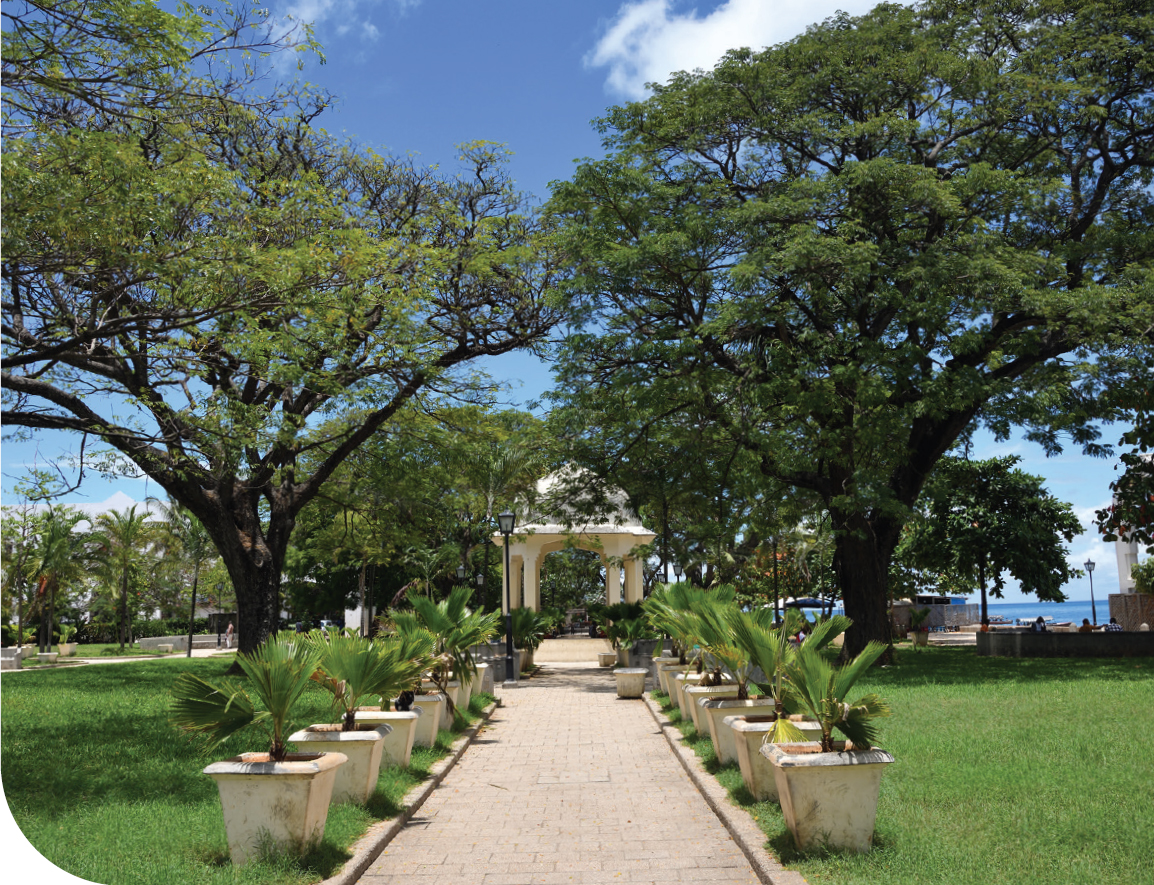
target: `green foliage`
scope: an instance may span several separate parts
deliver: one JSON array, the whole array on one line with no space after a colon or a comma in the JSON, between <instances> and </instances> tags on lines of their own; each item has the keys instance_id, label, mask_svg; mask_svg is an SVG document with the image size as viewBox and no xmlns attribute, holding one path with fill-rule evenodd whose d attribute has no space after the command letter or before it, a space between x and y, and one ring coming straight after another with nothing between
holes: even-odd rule
<instances>
[{"instance_id":1,"label":"green foliage","mask_svg":"<svg viewBox=\"0 0 1154 885\"><path fill-rule=\"evenodd\" d=\"M1020 459L1012 456L979 461L947 457L940 460L921 500L925 509L912 522L910 536L904 550L907 559L927 570L950 573L981 589L984 604L987 578L993 580L989 592L1000 599L1004 585L1004 571L1014 575L1024 592L1033 592L1042 600L1063 601L1062 585L1076 575L1067 560L1067 543L1083 531L1069 504L1057 500L1044 490L1041 478L1013 468Z\"/></svg>"},{"instance_id":2,"label":"green foliage","mask_svg":"<svg viewBox=\"0 0 1154 885\"><path fill-rule=\"evenodd\" d=\"M356 710L370 697L392 698L418 681L432 658L427 655L406 656L413 646L409 643L394 639L373 640L343 631L330 635L315 631L306 636L317 655L318 671L311 677L333 695L334 706L341 710L343 731L354 730Z\"/></svg>"},{"instance_id":3,"label":"green foliage","mask_svg":"<svg viewBox=\"0 0 1154 885\"><path fill-rule=\"evenodd\" d=\"M924 622L929 618L931 611L929 608L921 608L919 609L911 608L910 615L910 629L914 631L920 630Z\"/></svg>"},{"instance_id":4,"label":"green foliage","mask_svg":"<svg viewBox=\"0 0 1154 885\"><path fill-rule=\"evenodd\" d=\"M414 591L410 591L407 598L413 612L393 611L391 615L399 633L412 635L419 629L425 630L435 638L434 658L429 672L431 677L446 696L450 715L456 716L455 706L448 696L447 687L453 677L462 678L476 672L476 664L470 650L473 646L488 642L499 630L500 618L498 613L473 612L467 605L473 591L470 587L458 586L451 591L447 599L436 603Z\"/></svg>"},{"instance_id":5,"label":"green foliage","mask_svg":"<svg viewBox=\"0 0 1154 885\"><path fill-rule=\"evenodd\" d=\"M835 727L851 741L856 749L869 749L877 738L877 718L890 715L889 706L874 693L869 693L852 702L847 702L848 694L854 685L886 650L884 643L870 643L862 653L839 667L834 667L819 651L821 642L833 628L828 621L818 627L785 662L783 667L789 692L805 715L822 724L822 752L833 751L832 731ZM776 743L801 740L801 733L787 720L778 719L767 739Z\"/></svg>"},{"instance_id":6,"label":"green foliage","mask_svg":"<svg viewBox=\"0 0 1154 885\"><path fill-rule=\"evenodd\" d=\"M1135 583L1135 588L1139 593L1154 594L1154 558L1149 558L1143 562L1135 565L1131 569L1131 576Z\"/></svg>"},{"instance_id":7,"label":"green foliage","mask_svg":"<svg viewBox=\"0 0 1154 885\"><path fill-rule=\"evenodd\" d=\"M512 627L514 647L532 652L538 648L548 632L550 620L548 616L543 613L524 607L512 609Z\"/></svg>"},{"instance_id":8,"label":"green foliage","mask_svg":"<svg viewBox=\"0 0 1154 885\"><path fill-rule=\"evenodd\" d=\"M227 679L207 680L189 672L181 673L173 685L169 721L174 727L205 738L207 750L214 749L234 734L250 726L257 726L268 734L270 759L281 762L287 754L286 736L292 729L291 716L316 671L320 656L314 645L302 637L291 634L280 634L263 643L255 652L238 655L236 661L246 677L245 683Z\"/></svg>"}]
</instances>

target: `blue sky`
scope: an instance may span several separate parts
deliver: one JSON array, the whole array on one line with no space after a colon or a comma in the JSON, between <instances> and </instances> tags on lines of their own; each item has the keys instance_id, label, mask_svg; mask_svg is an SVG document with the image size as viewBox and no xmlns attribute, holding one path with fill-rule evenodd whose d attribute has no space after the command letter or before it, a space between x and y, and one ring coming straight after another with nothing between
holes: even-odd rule
<instances>
[{"instance_id":1,"label":"blue sky","mask_svg":"<svg viewBox=\"0 0 1154 885\"><path fill-rule=\"evenodd\" d=\"M512 151L511 170L521 189L545 199L549 182L569 177L577 159L600 155L600 139L591 122L613 104L645 97L645 82L664 81L673 71L711 67L726 49L743 45L759 47L785 40L839 8L858 14L872 5L862 0L785 0L730 0L690 3L673 0L584 0L577 2L442 0L280 0L269 7L273 15L313 21L327 61L307 58L299 77L334 94L338 103L319 120L327 129L383 151L416 154L423 162L453 168L459 143L482 139L504 144ZM1023 456L1023 468L1046 477L1051 492L1073 504L1087 528L1094 510L1108 503L1114 460L1091 460L1074 451L1046 460L1037 447L1021 441L998 445L986 437L973 453L976 458L1014 452ZM7 443L3 449L3 502L13 502L12 485L25 464L63 463L65 453L77 450L77 441L60 435L39 435L35 445ZM513 384L512 401L534 399L551 384L548 368L529 355L511 354L485 364L491 373ZM1118 584L1113 548L1088 531L1071 545L1071 560L1081 564L1088 556L1098 562L1094 586L1099 597ZM161 491L144 480L101 481L94 478L67 500L96 504L119 490L138 500ZM1065 589L1072 599L1088 599L1088 581L1080 578ZM1005 601L1030 601L1013 591ZM1105 438L1113 443L1121 431L1108 430Z\"/></svg>"}]
</instances>

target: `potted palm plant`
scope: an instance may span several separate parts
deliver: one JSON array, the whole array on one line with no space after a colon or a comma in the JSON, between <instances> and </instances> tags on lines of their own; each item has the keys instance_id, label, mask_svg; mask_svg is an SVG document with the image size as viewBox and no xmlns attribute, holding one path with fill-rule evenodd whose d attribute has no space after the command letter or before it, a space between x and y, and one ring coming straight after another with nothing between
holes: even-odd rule
<instances>
[{"instance_id":1,"label":"potted palm plant","mask_svg":"<svg viewBox=\"0 0 1154 885\"><path fill-rule=\"evenodd\" d=\"M910 630L912 634L915 647L924 647L928 645L928 625L925 623L929 617L931 612L930 608L923 608L921 609L911 609L910 614Z\"/></svg>"},{"instance_id":2,"label":"potted palm plant","mask_svg":"<svg viewBox=\"0 0 1154 885\"><path fill-rule=\"evenodd\" d=\"M390 654L400 660L413 662L415 674L399 686L390 686L381 692L376 705L358 706L355 716L357 722L374 725L386 724L392 727L392 732L383 740L382 766L404 767L409 765L412 749L417 740L418 728L422 715L422 707L414 703L415 697L414 687L420 684L419 674L431 666L436 640L428 631L421 628L404 633L393 632L395 625L385 620L384 631L373 640L374 644L387 647ZM435 729L431 737L435 741Z\"/></svg>"},{"instance_id":3,"label":"potted palm plant","mask_svg":"<svg viewBox=\"0 0 1154 885\"><path fill-rule=\"evenodd\" d=\"M265 852L307 853L322 840L337 770L348 758L342 753L289 754L288 739L293 711L317 670L318 654L311 644L290 636L270 638L250 654L238 654L236 661L246 677L244 684L227 678L208 680L183 672L173 684L170 722L179 729L205 739L210 750L251 725L267 733L267 750L244 753L203 769L218 785L231 860L238 867Z\"/></svg>"},{"instance_id":4,"label":"potted palm plant","mask_svg":"<svg viewBox=\"0 0 1154 885\"><path fill-rule=\"evenodd\" d=\"M74 655L77 648L77 643L71 641L76 634L78 629L75 626L67 624L60 624L59 631L58 648L60 656L67 657Z\"/></svg>"},{"instance_id":5,"label":"potted palm plant","mask_svg":"<svg viewBox=\"0 0 1154 885\"><path fill-rule=\"evenodd\" d=\"M366 637L348 633L325 636L316 630L306 638L318 653L318 669L311 677L333 695L333 706L340 711L341 721L335 724L315 724L290 736L289 740L303 752L340 751L348 757L348 762L338 769L332 799L334 803L365 803L376 789L386 738L394 731L391 723L358 721L356 715L359 706L370 697L391 696L410 685L420 676L423 661L403 658L401 644L375 643Z\"/></svg>"},{"instance_id":6,"label":"potted palm plant","mask_svg":"<svg viewBox=\"0 0 1154 885\"><path fill-rule=\"evenodd\" d=\"M877 736L877 718L890 715L889 705L872 692L850 702L849 691L887 647L881 642L871 642L854 660L836 669L807 640L783 666L788 691L806 714L821 725L821 741L807 741L793 722L779 717L769 735L772 742L762 746L761 752L772 764L783 815L800 851L821 847L865 853L871 848L883 767L894 761L892 754L873 746ZM833 741L834 728L849 740ZM830 796L838 796L838 802L829 801Z\"/></svg>"}]
</instances>

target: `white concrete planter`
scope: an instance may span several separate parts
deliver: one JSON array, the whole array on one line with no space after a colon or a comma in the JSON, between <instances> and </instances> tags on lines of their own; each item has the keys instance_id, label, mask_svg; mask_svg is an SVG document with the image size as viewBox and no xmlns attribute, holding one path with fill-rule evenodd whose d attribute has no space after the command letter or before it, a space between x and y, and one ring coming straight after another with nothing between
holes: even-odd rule
<instances>
[{"instance_id":1,"label":"white concrete planter","mask_svg":"<svg viewBox=\"0 0 1154 885\"><path fill-rule=\"evenodd\" d=\"M598 655L598 663L600 667L605 668L612 667L618 662L617 653L615 652L600 652Z\"/></svg>"},{"instance_id":2,"label":"white concrete planter","mask_svg":"<svg viewBox=\"0 0 1154 885\"><path fill-rule=\"evenodd\" d=\"M59 643L58 648L60 656L65 657L69 657L75 655L78 643Z\"/></svg>"},{"instance_id":3,"label":"white concrete planter","mask_svg":"<svg viewBox=\"0 0 1154 885\"><path fill-rule=\"evenodd\" d=\"M475 678L475 685L479 686L479 691L483 693L494 694L494 689L493 678L494 680L493 666L489 663L477 663L477 674Z\"/></svg>"},{"instance_id":4,"label":"white concrete planter","mask_svg":"<svg viewBox=\"0 0 1154 885\"><path fill-rule=\"evenodd\" d=\"M775 705L772 699L760 698L745 700L711 698L702 703L699 718L705 717L716 756L721 766L738 762L734 732L724 721L727 717L762 716L773 713Z\"/></svg>"},{"instance_id":5,"label":"white concrete planter","mask_svg":"<svg viewBox=\"0 0 1154 885\"><path fill-rule=\"evenodd\" d=\"M617 668L615 672L617 687L617 697L622 698L641 698L644 691L645 679L648 674L647 668Z\"/></svg>"},{"instance_id":6,"label":"white concrete planter","mask_svg":"<svg viewBox=\"0 0 1154 885\"><path fill-rule=\"evenodd\" d=\"M471 697L474 693L475 675L459 676L460 686L458 695L460 707L466 711L469 706Z\"/></svg>"},{"instance_id":7,"label":"white concrete planter","mask_svg":"<svg viewBox=\"0 0 1154 885\"><path fill-rule=\"evenodd\" d=\"M57 662L58 654L57 652L39 652L36 656L38 661L42 663L53 664Z\"/></svg>"},{"instance_id":8,"label":"white concrete planter","mask_svg":"<svg viewBox=\"0 0 1154 885\"><path fill-rule=\"evenodd\" d=\"M434 747L442 716L442 711L446 708L445 696L439 693L433 693L422 695L416 695L412 707L421 709L421 714L417 722L413 745L427 747Z\"/></svg>"},{"instance_id":9,"label":"white concrete planter","mask_svg":"<svg viewBox=\"0 0 1154 885\"><path fill-rule=\"evenodd\" d=\"M691 717L695 728L700 732L704 733L708 728L708 723L701 720L700 701L714 697L721 698L737 698L738 686L734 683L728 683L718 686L703 686L699 685L689 686L684 689Z\"/></svg>"},{"instance_id":10,"label":"white concrete planter","mask_svg":"<svg viewBox=\"0 0 1154 885\"><path fill-rule=\"evenodd\" d=\"M661 665L658 667L659 683L663 691L669 696L671 704L676 705L677 701L676 696L676 689L673 681L676 675L680 673L688 672L690 666L686 664L671 663L673 664Z\"/></svg>"},{"instance_id":11,"label":"white concrete planter","mask_svg":"<svg viewBox=\"0 0 1154 885\"><path fill-rule=\"evenodd\" d=\"M840 752L821 753L819 741L796 744L767 745L760 751L772 764L784 818L798 848L803 851L824 847L831 849L863 853L871 850L881 778L884 766L894 761L894 756L883 750L844 751L845 742L839 743Z\"/></svg>"},{"instance_id":12,"label":"white concrete planter","mask_svg":"<svg viewBox=\"0 0 1154 885\"><path fill-rule=\"evenodd\" d=\"M914 646L927 647L929 634L927 631L919 631L912 632Z\"/></svg>"},{"instance_id":13,"label":"white concrete planter","mask_svg":"<svg viewBox=\"0 0 1154 885\"><path fill-rule=\"evenodd\" d=\"M775 720L774 715L728 717L725 721L734 733L738 762L746 788L757 801L779 801L778 790L773 768L768 758L759 753L767 734ZM812 721L794 722L806 737L820 738L821 730L818 723Z\"/></svg>"},{"instance_id":14,"label":"white concrete planter","mask_svg":"<svg viewBox=\"0 0 1154 885\"><path fill-rule=\"evenodd\" d=\"M661 691L666 691L660 679L660 671L663 666L676 665L679 658L670 656L661 655L653 658L652 661L651 676L655 687L660 687Z\"/></svg>"},{"instance_id":15,"label":"white concrete planter","mask_svg":"<svg viewBox=\"0 0 1154 885\"><path fill-rule=\"evenodd\" d=\"M535 649L533 650L523 650L518 667L519 665L519 672L526 672L532 670L534 666L534 659Z\"/></svg>"},{"instance_id":16,"label":"white concrete planter","mask_svg":"<svg viewBox=\"0 0 1154 885\"><path fill-rule=\"evenodd\" d=\"M382 760L383 740L392 730L391 724L372 725L358 724L358 730L343 732L340 725L323 724L310 726L291 735L288 739L303 753L317 753L338 752L347 756L347 762L338 769L332 793L332 804L365 804L376 790Z\"/></svg>"},{"instance_id":17,"label":"white concrete planter","mask_svg":"<svg viewBox=\"0 0 1154 885\"><path fill-rule=\"evenodd\" d=\"M234 865L240 866L257 857L265 850L299 854L307 853L322 840L337 770L347 761L343 753L327 753L319 755L290 755L285 762L270 762L267 753L248 753L209 765L203 772L217 781L231 859Z\"/></svg>"},{"instance_id":18,"label":"white concrete planter","mask_svg":"<svg viewBox=\"0 0 1154 885\"><path fill-rule=\"evenodd\" d=\"M450 680L447 684L447 689L446 694L456 708L460 694L460 682L455 680ZM434 693L439 691L435 683L429 680L423 680L422 687L426 690Z\"/></svg>"},{"instance_id":19,"label":"white concrete planter","mask_svg":"<svg viewBox=\"0 0 1154 885\"><path fill-rule=\"evenodd\" d=\"M703 675L692 671L675 674L673 678L674 693L682 716L682 721L691 721L691 715L685 699L684 688L691 685L695 685L699 683Z\"/></svg>"},{"instance_id":20,"label":"white concrete planter","mask_svg":"<svg viewBox=\"0 0 1154 885\"><path fill-rule=\"evenodd\" d=\"M619 667L630 667L630 650L624 647L619 647L616 651L616 662Z\"/></svg>"},{"instance_id":21,"label":"white concrete planter","mask_svg":"<svg viewBox=\"0 0 1154 885\"><path fill-rule=\"evenodd\" d=\"M417 721L422 715L421 708L417 707L409 711L360 710L355 714L357 722L375 726L384 724L391 727L391 732L387 734L382 742L381 765L385 767L405 767L409 765L416 732Z\"/></svg>"}]
</instances>

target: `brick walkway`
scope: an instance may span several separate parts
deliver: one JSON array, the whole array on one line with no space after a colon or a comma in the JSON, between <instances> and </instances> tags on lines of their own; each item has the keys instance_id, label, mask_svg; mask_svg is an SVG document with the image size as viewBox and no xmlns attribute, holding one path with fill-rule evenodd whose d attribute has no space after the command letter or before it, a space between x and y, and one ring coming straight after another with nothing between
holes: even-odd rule
<instances>
[{"instance_id":1,"label":"brick walkway","mask_svg":"<svg viewBox=\"0 0 1154 885\"><path fill-rule=\"evenodd\" d=\"M532 885L536 883L653 883L657 885L686 882L756 885L759 880L743 854L689 780L641 701L617 700L612 672L578 664L542 665L542 673L503 694L503 704L429 800L362 877L361 885L402 882L414 885Z\"/></svg>"}]
</instances>

